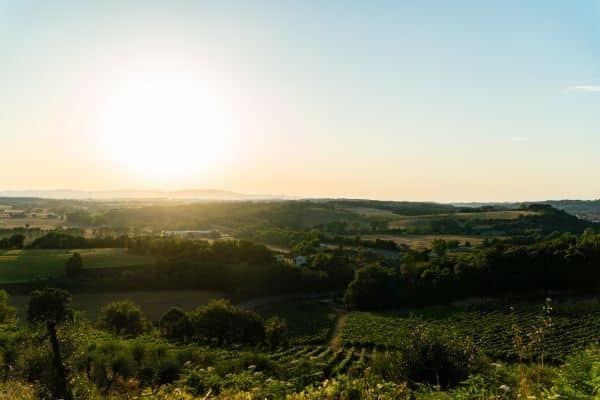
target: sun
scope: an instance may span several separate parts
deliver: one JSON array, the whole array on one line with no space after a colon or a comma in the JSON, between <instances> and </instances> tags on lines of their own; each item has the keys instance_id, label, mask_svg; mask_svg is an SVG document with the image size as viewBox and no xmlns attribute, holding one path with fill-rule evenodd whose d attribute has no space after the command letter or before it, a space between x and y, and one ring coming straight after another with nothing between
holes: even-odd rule
<instances>
[{"instance_id":1,"label":"sun","mask_svg":"<svg viewBox=\"0 0 600 400\"><path fill-rule=\"evenodd\" d=\"M220 95L205 82L185 75L173 74L146 73L133 76L114 89L106 101L99 126L105 152L112 161L128 171L152 181L163 183L170 180L197 176L215 167L226 154L229 146L233 119L229 108Z\"/></svg>"}]
</instances>

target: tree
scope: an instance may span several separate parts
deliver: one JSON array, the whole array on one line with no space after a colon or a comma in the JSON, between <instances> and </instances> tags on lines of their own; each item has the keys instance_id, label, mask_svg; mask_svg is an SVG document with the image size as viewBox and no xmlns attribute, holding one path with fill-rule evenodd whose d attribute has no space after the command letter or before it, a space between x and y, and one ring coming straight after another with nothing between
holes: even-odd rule
<instances>
[{"instance_id":1,"label":"tree","mask_svg":"<svg viewBox=\"0 0 600 400\"><path fill-rule=\"evenodd\" d=\"M27 320L33 324L48 321L56 323L62 323L73 319L73 311L71 307L72 298L70 293L66 290L54 288L45 288L47 289L33 291L30 298L27 309Z\"/></svg>"},{"instance_id":2,"label":"tree","mask_svg":"<svg viewBox=\"0 0 600 400\"><path fill-rule=\"evenodd\" d=\"M7 238L0 239L0 248L5 249L21 249L24 247L25 235L16 233L18 234L14 234Z\"/></svg>"},{"instance_id":3,"label":"tree","mask_svg":"<svg viewBox=\"0 0 600 400\"><path fill-rule=\"evenodd\" d=\"M0 324L12 323L16 322L16 309L8 304L8 293L4 290L0 290Z\"/></svg>"},{"instance_id":4,"label":"tree","mask_svg":"<svg viewBox=\"0 0 600 400\"><path fill-rule=\"evenodd\" d=\"M98 319L98 327L119 335L136 336L150 329L150 323L143 315L140 308L135 304L128 300L124 300L110 303L102 309L100 317Z\"/></svg>"},{"instance_id":5,"label":"tree","mask_svg":"<svg viewBox=\"0 0 600 400\"><path fill-rule=\"evenodd\" d=\"M441 239L433 239L431 242L431 247L432 251L435 255L439 257L443 257L446 253L448 249L448 244L445 240Z\"/></svg>"},{"instance_id":6,"label":"tree","mask_svg":"<svg viewBox=\"0 0 600 400\"><path fill-rule=\"evenodd\" d=\"M83 261L81 256L79 253L75 252L67 261L65 265L65 270L66 276L70 278L74 278L80 276L83 270Z\"/></svg>"},{"instance_id":7,"label":"tree","mask_svg":"<svg viewBox=\"0 0 600 400\"><path fill-rule=\"evenodd\" d=\"M162 334L168 338L173 339L178 339L180 340L192 336L190 320L186 312L181 309L176 307L171 307L161 318L159 324L160 329Z\"/></svg>"},{"instance_id":8,"label":"tree","mask_svg":"<svg viewBox=\"0 0 600 400\"><path fill-rule=\"evenodd\" d=\"M356 270L354 279L347 287L344 297L344 301L349 308L354 309L375 309L385 307L393 304L395 295L394 290L394 277L392 271L377 264L375 264Z\"/></svg>"},{"instance_id":9,"label":"tree","mask_svg":"<svg viewBox=\"0 0 600 400\"><path fill-rule=\"evenodd\" d=\"M241 309L232 305L229 301L223 299L216 300L204 306L200 307L191 313L191 320L194 334L200 338L211 341L213 340L220 344L225 343L256 344L264 341L265 335L265 328L263 319L257 313L250 311Z\"/></svg>"}]
</instances>

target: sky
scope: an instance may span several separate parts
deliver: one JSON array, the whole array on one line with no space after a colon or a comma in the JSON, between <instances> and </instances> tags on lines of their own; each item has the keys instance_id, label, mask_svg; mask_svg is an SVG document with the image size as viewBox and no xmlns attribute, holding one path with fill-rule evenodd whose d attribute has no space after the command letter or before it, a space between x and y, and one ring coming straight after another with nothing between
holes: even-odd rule
<instances>
[{"instance_id":1,"label":"sky","mask_svg":"<svg viewBox=\"0 0 600 400\"><path fill-rule=\"evenodd\" d=\"M600 1L284 1L66 1L0 0L0 190L55 189L99 190L213 188L239 192L314 197L349 197L398 200L465 201L512 201L568 198L591 199L600 198Z\"/></svg>"}]
</instances>

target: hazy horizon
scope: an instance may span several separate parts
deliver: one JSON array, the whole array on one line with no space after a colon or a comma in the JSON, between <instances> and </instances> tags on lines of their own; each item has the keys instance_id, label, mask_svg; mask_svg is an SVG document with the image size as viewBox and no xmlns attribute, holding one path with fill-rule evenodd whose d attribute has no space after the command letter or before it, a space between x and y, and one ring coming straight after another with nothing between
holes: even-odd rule
<instances>
[{"instance_id":1,"label":"hazy horizon","mask_svg":"<svg viewBox=\"0 0 600 400\"><path fill-rule=\"evenodd\" d=\"M451 202L537 201L547 199L595 199L600 197L600 137L596 131L600 121L600 52L598 48L600 3L586 0L564 3L500 1L481 3L428 1L415 5L389 1L361 2L226 1L210 4L182 1L68 2L0 1L0 148L0 190L175 190L212 187L239 193L321 198L359 198Z\"/></svg>"},{"instance_id":2,"label":"hazy horizon","mask_svg":"<svg viewBox=\"0 0 600 400\"><path fill-rule=\"evenodd\" d=\"M427 199L388 198L329 196L296 196L283 193L243 193L225 189L207 188L188 188L173 190L152 189L88 190L63 189L19 190L6 190L0 189L0 197L34 197L50 199L103 200L127 200L162 199L211 201L230 200L236 201L241 200L320 200L335 199L410 202L428 202L446 204L509 204L530 203L550 201L600 201L600 198L548 198L501 200L448 200L444 201Z\"/></svg>"}]
</instances>

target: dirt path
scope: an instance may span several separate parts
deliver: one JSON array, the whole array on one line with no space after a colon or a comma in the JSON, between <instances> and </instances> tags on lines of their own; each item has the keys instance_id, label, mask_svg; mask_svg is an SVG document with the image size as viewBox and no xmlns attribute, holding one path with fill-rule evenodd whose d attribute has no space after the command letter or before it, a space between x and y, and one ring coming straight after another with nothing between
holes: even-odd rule
<instances>
[{"instance_id":1,"label":"dirt path","mask_svg":"<svg viewBox=\"0 0 600 400\"><path fill-rule=\"evenodd\" d=\"M328 345L334 348L338 348L342 346L341 342L341 338L348 314L347 310L342 310L338 309L337 311L338 313L336 322L330 337Z\"/></svg>"}]
</instances>

